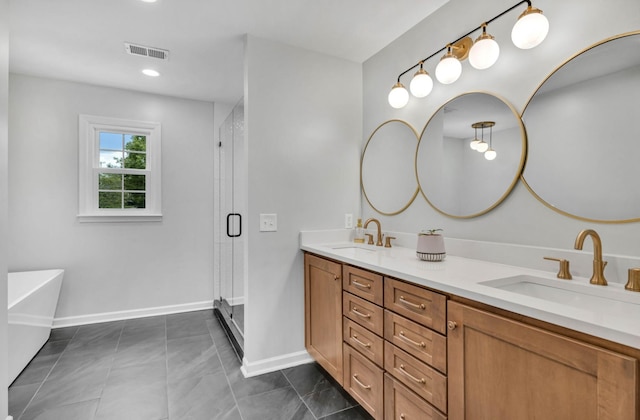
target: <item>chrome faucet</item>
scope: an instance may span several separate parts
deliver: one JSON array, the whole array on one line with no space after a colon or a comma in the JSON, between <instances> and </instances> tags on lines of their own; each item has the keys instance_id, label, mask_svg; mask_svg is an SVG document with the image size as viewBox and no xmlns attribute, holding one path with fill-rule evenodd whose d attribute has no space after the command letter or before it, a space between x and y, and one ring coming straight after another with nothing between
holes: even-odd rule
<instances>
[{"instance_id":1,"label":"chrome faucet","mask_svg":"<svg viewBox=\"0 0 640 420\"><path fill-rule=\"evenodd\" d=\"M376 246L383 246L382 237L381 225L379 221L380 220L378 220L374 218L370 218L365 221L365 222L363 226L364 229L366 229L370 222L374 222L376 224L377 228L377 237ZM372 244L373 243L372 238L371 236L370 238L370 242L368 243Z\"/></svg>"},{"instance_id":2,"label":"chrome faucet","mask_svg":"<svg viewBox=\"0 0 640 420\"><path fill-rule=\"evenodd\" d=\"M587 229L581 231L578 235L575 242L574 248L578 250L582 250L584 241L587 236L591 236L593 243L594 256L593 265L593 273L589 283L593 284L606 286L608 284L604 275L604 268L607 263L602 261L602 245L601 240L597 232L591 229Z\"/></svg>"}]
</instances>

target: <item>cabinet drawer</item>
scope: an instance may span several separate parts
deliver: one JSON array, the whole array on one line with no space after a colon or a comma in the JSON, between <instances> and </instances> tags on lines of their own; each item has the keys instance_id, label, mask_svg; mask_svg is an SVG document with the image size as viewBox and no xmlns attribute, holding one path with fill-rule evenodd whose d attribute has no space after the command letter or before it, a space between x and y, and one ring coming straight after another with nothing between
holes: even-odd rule
<instances>
[{"instance_id":1,"label":"cabinet drawer","mask_svg":"<svg viewBox=\"0 0 640 420\"><path fill-rule=\"evenodd\" d=\"M384 363L383 353L384 349L384 343L383 339L360 325L345 317L343 319L343 337L345 342L379 366L382 367Z\"/></svg>"},{"instance_id":2,"label":"cabinet drawer","mask_svg":"<svg viewBox=\"0 0 640 420\"><path fill-rule=\"evenodd\" d=\"M343 315L346 316L357 323L365 327L379 336L383 336L383 309L375 304L353 295L347 292L343 292Z\"/></svg>"},{"instance_id":3,"label":"cabinet drawer","mask_svg":"<svg viewBox=\"0 0 640 420\"><path fill-rule=\"evenodd\" d=\"M432 292L423 288L390 278L385 278L384 285L384 299L385 307L410 319L434 330L446 336L446 296Z\"/></svg>"},{"instance_id":4,"label":"cabinet drawer","mask_svg":"<svg viewBox=\"0 0 640 420\"><path fill-rule=\"evenodd\" d=\"M385 419L393 420L397 419L408 420L446 420L447 416L444 415L432 406L420 398L408 388L396 380L388 374L384 374L385 415Z\"/></svg>"},{"instance_id":5,"label":"cabinet drawer","mask_svg":"<svg viewBox=\"0 0 640 420\"><path fill-rule=\"evenodd\" d=\"M404 351L385 341L384 360L385 358L385 369L398 380L421 397L444 413L447 411L447 378L443 375Z\"/></svg>"},{"instance_id":6,"label":"cabinet drawer","mask_svg":"<svg viewBox=\"0 0 640 420\"><path fill-rule=\"evenodd\" d=\"M426 363L444 373L446 373L447 364L446 351L447 346L445 337L415 322L409 320L388 310L385 310L384 319L384 338L388 341Z\"/></svg>"},{"instance_id":7,"label":"cabinet drawer","mask_svg":"<svg viewBox=\"0 0 640 420\"><path fill-rule=\"evenodd\" d=\"M383 390L384 385L383 374L383 370L367 359L348 345L344 344L343 355L344 353L344 374L343 385L345 390L366 410L372 415L374 419L383 419L383 400L384 395Z\"/></svg>"},{"instance_id":8,"label":"cabinet drawer","mask_svg":"<svg viewBox=\"0 0 640 420\"><path fill-rule=\"evenodd\" d=\"M383 278L381 275L365 270L345 265L343 268L343 289L362 298L370 301L380 306L383 306Z\"/></svg>"}]
</instances>

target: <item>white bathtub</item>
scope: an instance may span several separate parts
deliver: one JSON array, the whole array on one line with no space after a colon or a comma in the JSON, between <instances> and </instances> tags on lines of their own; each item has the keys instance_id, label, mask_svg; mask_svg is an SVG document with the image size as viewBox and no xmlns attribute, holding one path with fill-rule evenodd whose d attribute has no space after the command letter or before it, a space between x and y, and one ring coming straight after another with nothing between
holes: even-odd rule
<instances>
[{"instance_id":1,"label":"white bathtub","mask_svg":"<svg viewBox=\"0 0 640 420\"><path fill-rule=\"evenodd\" d=\"M8 348L9 370L8 382L10 385L45 343L49 337L59 297L64 271L61 269L8 273Z\"/></svg>"}]
</instances>

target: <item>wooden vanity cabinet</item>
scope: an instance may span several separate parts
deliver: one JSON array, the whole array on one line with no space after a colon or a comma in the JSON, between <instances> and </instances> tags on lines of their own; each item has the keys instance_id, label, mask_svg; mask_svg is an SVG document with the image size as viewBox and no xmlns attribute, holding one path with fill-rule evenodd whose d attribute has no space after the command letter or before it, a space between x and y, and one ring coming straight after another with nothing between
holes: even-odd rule
<instances>
[{"instance_id":1,"label":"wooden vanity cabinet","mask_svg":"<svg viewBox=\"0 0 640 420\"><path fill-rule=\"evenodd\" d=\"M343 302L342 295L342 283L341 279L342 264L306 253L304 257L305 275L305 346L310 355L342 386L343 380L343 357L342 306Z\"/></svg>"},{"instance_id":2,"label":"wooden vanity cabinet","mask_svg":"<svg viewBox=\"0 0 640 420\"><path fill-rule=\"evenodd\" d=\"M637 386L638 368L636 359L456 302L448 302L448 378L449 418L462 420L489 419L566 419L637 420Z\"/></svg>"},{"instance_id":3,"label":"wooden vanity cabinet","mask_svg":"<svg viewBox=\"0 0 640 420\"><path fill-rule=\"evenodd\" d=\"M640 420L639 349L628 347L456 296L443 294L417 285L305 253L305 345L311 356L328 372L377 420L427 420L500 420L558 419L563 420Z\"/></svg>"}]
</instances>

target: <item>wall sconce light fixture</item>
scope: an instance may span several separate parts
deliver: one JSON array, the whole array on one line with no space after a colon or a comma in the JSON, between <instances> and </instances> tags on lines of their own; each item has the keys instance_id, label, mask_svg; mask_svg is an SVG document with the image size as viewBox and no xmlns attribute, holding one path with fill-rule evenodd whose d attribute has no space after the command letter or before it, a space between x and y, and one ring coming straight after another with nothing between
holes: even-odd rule
<instances>
[{"instance_id":1,"label":"wall sconce light fixture","mask_svg":"<svg viewBox=\"0 0 640 420\"><path fill-rule=\"evenodd\" d=\"M468 57L470 63L474 68L482 70L491 67L498 59L500 52L500 48L494 37L487 32L487 26L492 22L513 10L522 4L527 3L527 8L519 17L512 30L511 37L515 46L521 49L530 49L540 44L545 39L549 29L549 22L540 9L533 7L530 0L523 0L494 17L490 19L401 73L388 96L389 104L395 108L402 108L409 102L409 93L400 80L402 76L419 66L419 70L415 74L410 84L410 88L412 95L421 98L427 96L433 88L433 82L427 71L423 69L423 63L445 50L445 54L438 63L435 70L435 76L441 84L450 84L458 80L462 72L461 62ZM482 34L473 42L469 35L482 28Z\"/></svg>"}]
</instances>

